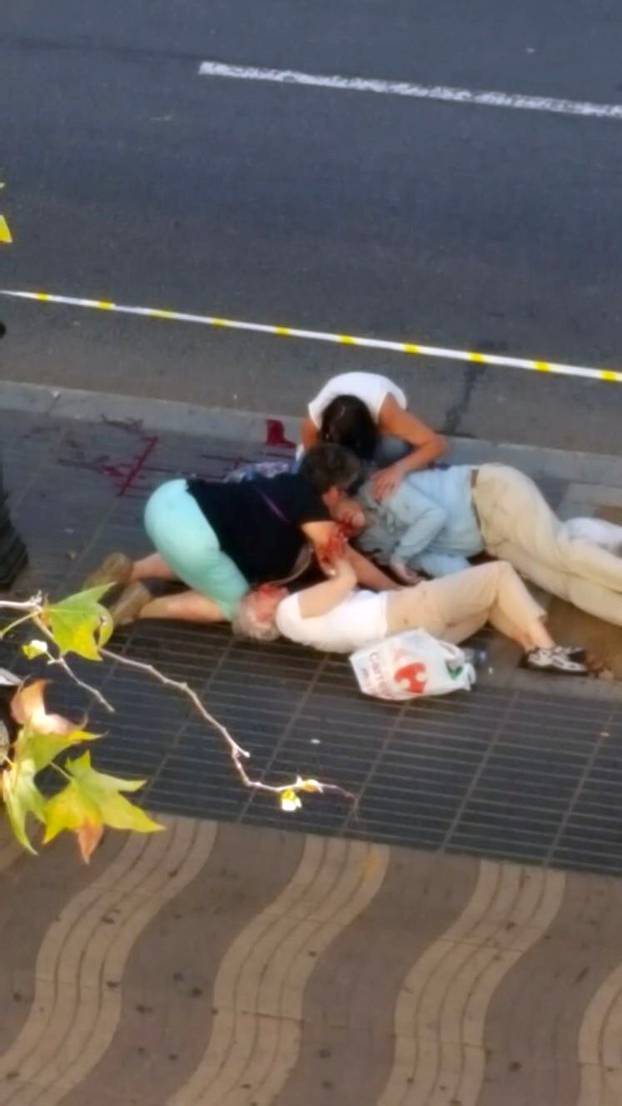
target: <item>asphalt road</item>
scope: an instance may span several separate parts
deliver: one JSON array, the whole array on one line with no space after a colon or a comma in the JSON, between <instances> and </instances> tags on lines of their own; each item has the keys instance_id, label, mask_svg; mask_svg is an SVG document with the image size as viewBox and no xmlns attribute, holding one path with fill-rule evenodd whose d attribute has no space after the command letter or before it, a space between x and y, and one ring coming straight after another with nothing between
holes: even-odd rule
<instances>
[{"instance_id":1,"label":"asphalt road","mask_svg":"<svg viewBox=\"0 0 622 1106\"><path fill-rule=\"evenodd\" d=\"M620 368L622 122L329 90L198 77L199 61L209 60L622 104L622 14L613 0L526 0L501 14L496 0L298 0L241 0L111 1L105 5L79 0L4 0L0 47L0 88L3 111L0 210L10 224L15 243L0 247L0 287L33 289L275 323ZM294 414L327 374L353 368L381 368L405 386L416 409L439 427L481 437L618 453L622 386L400 356L26 303L0 301L7 333L0 346L0 370L5 378Z\"/></svg>"}]
</instances>

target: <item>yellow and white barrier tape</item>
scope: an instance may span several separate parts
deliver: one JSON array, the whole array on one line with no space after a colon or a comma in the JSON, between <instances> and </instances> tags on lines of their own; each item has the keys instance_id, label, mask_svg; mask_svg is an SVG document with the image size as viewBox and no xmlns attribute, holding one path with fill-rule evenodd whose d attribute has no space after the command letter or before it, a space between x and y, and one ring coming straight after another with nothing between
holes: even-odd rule
<instances>
[{"instance_id":1,"label":"yellow and white barrier tape","mask_svg":"<svg viewBox=\"0 0 622 1106\"><path fill-rule=\"evenodd\" d=\"M217 328L223 328L384 350L394 352L497 366L518 368L533 371L622 383L622 371L596 368L526 358L432 346L422 344L348 335L279 325L265 324L156 308L122 305L107 301L64 296L46 293L0 289L0 295L29 300L108 311L143 317L201 324Z\"/></svg>"}]
</instances>

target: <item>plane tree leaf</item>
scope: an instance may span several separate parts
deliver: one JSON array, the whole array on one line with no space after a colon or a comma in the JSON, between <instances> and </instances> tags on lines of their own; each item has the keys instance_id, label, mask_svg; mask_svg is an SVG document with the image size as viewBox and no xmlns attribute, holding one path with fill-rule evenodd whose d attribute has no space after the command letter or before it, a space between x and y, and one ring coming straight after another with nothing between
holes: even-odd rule
<instances>
[{"instance_id":1,"label":"plane tree leaf","mask_svg":"<svg viewBox=\"0 0 622 1106\"><path fill-rule=\"evenodd\" d=\"M107 584L76 593L57 603L45 604L41 617L44 624L50 631L62 654L74 653L88 660L101 661L100 649L108 642L114 627L109 611L99 601L111 585Z\"/></svg>"},{"instance_id":2,"label":"plane tree leaf","mask_svg":"<svg viewBox=\"0 0 622 1106\"><path fill-rule=\"evenodd\" d=\"M32 759L25 757L15 761L3 771L1 777L2 795L6 808L7 815L14 834L22 846L32 853L36 852L30 839L27 828L28 815L32 815L41 822L45 822L45 799L35 783L36 767Z\"/></svg>"},{"instance_id":3,"label":"plane tree leaf","mask_svg":"<svg viewBox=\"0 0 622 1106\"><path fill-rule=\"evenodd\" d=\"M46 829L43 843L51 841L61 832L66 830L78 833L83 830L80 848L84 842L87 849L90 839L94 837L99 827L107 826L144 833L156 832L165 828L153 820L140 808L125 798L124 792L133 792L144 786L144 780L128 780L103 773L92 767L90 754L87 750L81 757L65 761L64 770L71 777L65 788L47 802L45 810Z\"/></svg>"}]
</instances>

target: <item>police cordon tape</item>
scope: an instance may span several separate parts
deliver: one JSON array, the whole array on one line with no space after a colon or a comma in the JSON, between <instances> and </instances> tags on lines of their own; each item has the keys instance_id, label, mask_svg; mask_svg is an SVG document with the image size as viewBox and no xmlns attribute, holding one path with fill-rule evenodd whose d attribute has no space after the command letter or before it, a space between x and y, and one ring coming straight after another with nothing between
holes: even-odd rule
<instances>
[{"instance_id":1,"label":"police cordon tape","mask_svg":"<svg viewBox=\"0 0 622 1106\"><path fill-rule=\"evenodd\" d=\"M517 368L540 372L622 383L622 371L595 368L496 354L432 346L418 343L394 341L278 325L265 324L156 308L122 305L109 301L72 297L47 293L0 289L0 295L16 298L113 312L142 317L200 324L213 327L311 340L437 358L495 366Z\"/></svg>"}]
</instances>

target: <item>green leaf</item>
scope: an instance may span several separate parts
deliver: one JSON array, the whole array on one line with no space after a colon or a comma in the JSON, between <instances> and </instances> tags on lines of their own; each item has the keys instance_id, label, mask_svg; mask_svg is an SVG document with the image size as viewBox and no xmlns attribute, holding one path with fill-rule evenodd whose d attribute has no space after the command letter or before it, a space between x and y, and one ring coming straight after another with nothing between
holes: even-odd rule
<instances>
[{"instance_id":1,"label":"green leaf","mask_svg":"<svg viewBox=\"0 0 622 1106\"><path fill-rule=\"evenodd\" d=\"M101 826L102 820L97 804L84 794L80 787L72 780L67 786L48 801L45 807L44 817L46 828L44 839L44 845L53 839L61 832L66 830L77 832L86 824Z\"/></svg>"},{"instance_id":2,"label":"green leaf","mask_svg":"<svg viewBox=\"0 0 622 1106\"><path fill-rule=\"evenodd\" d=\"M41 822L45 822L45 799L35 784L36 766L33 760L28 758L22 758L13 762L11 767L2 773L2 791L8 817L15 836L22 846L32 853L36 852L31 843L26 828L27 815L32 814Z\"/></svg>"},{"instance_id":3,"label":"green leaf","mask_svg":"<svg viewBox=\"0 0 622 1106\"><path fill-rule=\"evenodd\" d=\"M62 735L50 733L40 733L25 726L20 732L16 740L12 755L12 760L29 759L35 764L35 772L40 772L52 762L61 753L71 746L88 741L97 740L97 735L77 729L66 735Z\"/></svg>"},{"instance_id":4,"label":"green leaf","mask_svg":"<svg viewBox=\"0 0 622 1106\"><path fill-rule=\"evenodd\" d=\"M110 613L99 601L111 585L107 584L80 592L54 604L45 605L42 617L52 634L56 643L63 654L71 652L90 660L97 661L101 660L100 650L108 641L113 631L114 627Z\"/></svg>"},{"instance_id":5,"label":"green leaf","mask_svg":"<svg viewBox=\"0 0 622 1106\"><path fill-rule=\"evenodd\" d=\"M144 833L160 831L165 828L152 820L144 811L127 800L121 792L133 792L144 786L145 780L132 781L101 773L91 766L90 751L78 758L66 761L64 767L72 778L64 790L48 801L45 812L46 832L44 840L46 844L65 829L76 831L87 822L92 826L104 824L116 829L125 829Z\"/></svg>"},{"instance_id":6,"label":"green leaf","mask_svg":"<svg viewBox=\"0 0 622 1106\"><path fill-rule=\"evenodd\" d=\"M66 734L40 733L26 725L21 728L15 740L10 756L10 766L2 773L2 792L11 826L17 839L25 848L34 853L26 828L28 814L32 814L42 822L46 822L46 800L36 785L35 776L47 766L62 752L73 745L94 739L95 735L78 729Z\"/></svg>"}]
</instances>

